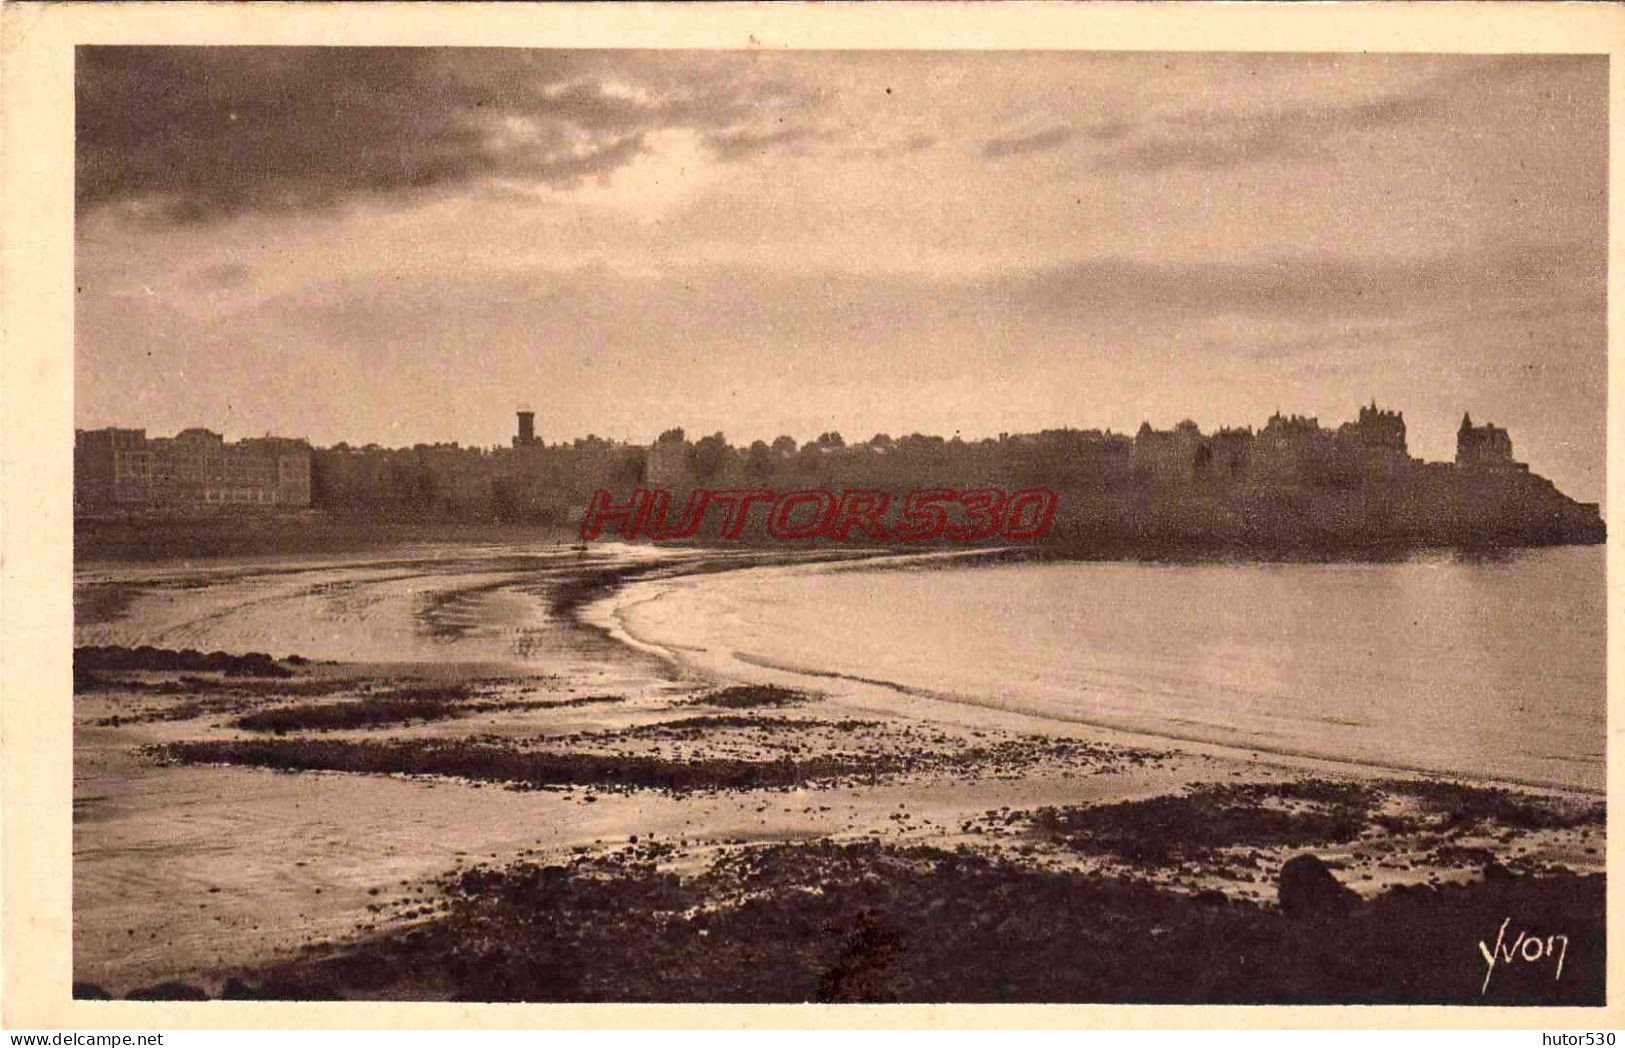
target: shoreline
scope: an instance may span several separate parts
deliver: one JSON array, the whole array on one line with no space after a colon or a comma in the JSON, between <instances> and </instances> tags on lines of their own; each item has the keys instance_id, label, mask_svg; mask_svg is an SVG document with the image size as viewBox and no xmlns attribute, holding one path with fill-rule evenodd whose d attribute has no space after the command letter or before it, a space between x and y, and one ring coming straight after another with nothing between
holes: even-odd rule
<instances>
[{"instance_id":1,"label":"shoreline","mask_svg":"<svg viewBox=\"0 0 1625 1048\"><path fill-rule=\"evenodd\" d=\"M399 522L332 515L320 510L289 514L275 513L116 519L79 516L74 519L75 565L113 570L141 565L177 567L212 561L225 563L291 557L369 556L388 549L481 544L506 545L622 545L692 555L907 555L923 553L955 553L1047 561L1113 561L1178 564L1277 563L1394 563L1416 558L1451 557L1492 560L1530 550L1606 544L1606 532L1494 532L1450 538L1413 534L1357 539L1323 536L1313 542L1290 536L1159 535L1150 537L1111 533L1045 538L1013 546L1006 540L971 544L809 540L782 541L756 536L727 541L716 537L658 542L640 538L631 543L605 538L583 543L576 525L437 521Z\"/></svg>"},{"instance_id":2,"label":"shoreline","mask_svg":"<svg viewBox=\"0 0 1625 1048\"><path fill-rule=\"evenodd\" d=\"M625 614L634 607L661 600L676 588L700 576L680 574L656 580L631 577L620 580L611 590L572 610L578 621L635 650L669 661L675 668L723 683L770 684L827 691L831 685L846 689L835 696L859 709L872 710L903 701L922 719L953 717L943 706L968 708L1027 730L1087 731L1100 739L1129 747L1164 747L1236 761L1268 763L1301 770L1368 776L1417 775L1493 787L1507 787L1592 798L1606 798L1607 788L1506 774L1472 773L1416 762L1382 761L1266 744L1232 744L1173 730L1155 730L1060 711L1025 709L999 705L985 696L962 694L835 670L799 665L735 650L701 659L710 650L639 634ZM973 551L870 557L852 567L889 567L931 560L980 559L985 555ZM779 564L746 564L738 570L774 570ZM808 567L836 562L808 560Z\"/></svg>"},{"instance_id":3,"label":"shoreline","mask_svg":"<svg viewBox=\"0 0 1625 1048\"><path fill-rule=\"evenodd\" d=\"M760 682L721 682L620 644L590 620L605 603L604 568L643 579L708 559L679 555L629 563L558 559L554 582L522 582L535 601L562 614L534 629L539 661L521 667L392 660L295 666L289 682L109 671L115 687L75 697L75 975L86 995L198 991L210 996L402 993L368 983L361 970L387 957L405 964L425 998L506 991L511 999L638 999L658 985L618 952L649 929L576 927L594 938L591 986L549 982L495 984L444 966L448 951L475 948L462 923L476 917L521 929L540 917L509 891L550 869L566 895L548 912L561 920L595 892L644 892L674 876L706 911L732 912L713 879L733 863L774 862L772 906L795 908L799 883L867 865L906 895L941 875L946 899L965 888L952 863L977 862L975 880L1040 894L1053 877L1131 915L1149 906L1177 924L1215 920L1296 942L1301 925L1281 922L1276 880L1293 854L1315 853L1358 901L1339 921L1385 906L1428 921L1425 902L1380 902L1414 890L1458 901L1500 891L1482 871L1511 870L1517 892L1535 892L1565 869L1592 876L1603 868L1601 811L1575 797L1460 786L1174 746L1016 714L971 719L930 700L864 702L803 689L761 692ZM1077 835L1069 821L1138 813L1218 825L1236 838L1204 852L1158 858L1154 840ZM458 581L452 612L473 616L511 577L496 569L492 582ZM789 759L794 777L769 786L706 785L711 775L752 775ZM835 999L913 999L866 977L834 987ZM685 999L727 999L734 974L691 985ZM1476 941L1493 930L1460 927L1462 971L1472 977ZM940 871L908 890L902 857L920 848L918 861ZM433 702L449 703L444 718L391 723L388 718ZM282 734L249 731L235 722L275 712ZM317 731L334 711L385 719ZM636 766L675 787L631 786L623 769ZM132 951L129 942L169 926L173 939ZM898 920L881 937L909 926L901 896L887 896ZM974 979L931 991L975 996ZM405 583L364 582L386 596ZM649 914L665 935L690 935ZM1470 813L1453 824L1439 805ZM839 942L868 934L851 925Z\"/></svg>"}]
</instances>

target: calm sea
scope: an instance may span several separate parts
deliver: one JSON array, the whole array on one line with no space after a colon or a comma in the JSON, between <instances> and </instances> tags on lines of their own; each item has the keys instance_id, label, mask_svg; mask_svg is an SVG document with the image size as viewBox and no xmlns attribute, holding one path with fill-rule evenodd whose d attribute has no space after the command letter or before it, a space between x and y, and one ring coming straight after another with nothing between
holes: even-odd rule
<instances>
[{"instance_id":1,"label":"calm sea","mask_svg":"<svg viewBox=\"0 0 1625 1048\"><path fill-rule=\"evenodd\" d=\"M926 559L888 567L759 569L636 586L624 596L617 614L632 637L672 649L754 664L892 683L946 700L1234 747L1596 790L1605 788L1605 551L1601 546L1541 549L1494 562L1435 556L1388 564L1176 565L1077 563L952 566Z\"/></svg>"}]
</instances>

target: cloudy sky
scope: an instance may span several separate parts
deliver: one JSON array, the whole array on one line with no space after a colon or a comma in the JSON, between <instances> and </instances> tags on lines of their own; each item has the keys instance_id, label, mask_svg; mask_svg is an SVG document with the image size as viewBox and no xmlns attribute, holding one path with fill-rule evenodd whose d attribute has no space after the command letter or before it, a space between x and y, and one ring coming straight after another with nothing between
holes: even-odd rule
<instances>
[{"instance_id":1,"label":"cloudy sky","mask_svg":"<svg viewBox=\"0 0 1625 1048\"><path fill-rule=\"evenodd\" d=\"M1518 454L1580 499L1601 499L1605 474L1606 58L1062 53L516 51L435 49L80 48L77 60L77 425L289 433L325 443L507 442L516 402L532 403L547 441L594 434L645 442L672 424L733 439L922 432L972 437L1045 428L1260 424L1276 408L1342 422L1372 398L1405 409L1414 454L1448 459L1462 412L1510 427Z\"/></svg>"}]
</instances>

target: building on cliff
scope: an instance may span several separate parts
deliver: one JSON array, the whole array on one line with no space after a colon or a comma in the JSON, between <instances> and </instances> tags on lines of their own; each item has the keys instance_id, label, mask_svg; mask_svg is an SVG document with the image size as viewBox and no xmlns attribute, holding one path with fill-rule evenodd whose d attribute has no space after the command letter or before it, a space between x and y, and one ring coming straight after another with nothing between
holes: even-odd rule
<instances>
[{"instance_id":1,"label":"building on cliff","mask_svg":"<svg viewBox=\"0 0 1625 1048\"><path fill-rule=\"evenodd\" d=\"M1474 427L1469 413L1464 415L1457 437L1456 465L1476 469L1508 470L1512 469L1527 470L1527 466L1514 460L1511 438L1507 430L1490 424Z\"/></svg>"},{"instance_id":2,"label":"building on cliff","mask_svg":"<svg viewBox=\"0 0 1625 1048\"><path fill-rule=\"evenodd\" d=\"M1406 426L1401 412L1382 409L1375 402L1360 409L1358 417L1334 430L1322 427L1317 417L1273 414L1256 434L1251 428L1222 429L1208 436L1187 419L1168 431L1159 431L1143 422L1134 440L1133 461L1136 473L1147 479L1176 483L1187 482L1231 483L1243 481L1276 482L1377 479L1390 477L1416 463L1408 454Z\"/></svg>"},{"instance_id":3,"label":"building on cliff","mask_svg":"<svg viewBox=\"0 0 1625 1048\"><path fill-rule=\"evenodd\" d=\"M220 434L201 428L189 428L170 438L148 438L144 429L109 428L75 431L74 492L76 504L83 506L172 508L255 505L260 506L307 507L311 504L311 447L305 440L268 436L227 443Z\"/></svg>"},{"instance_id":4,"label":"building on cliff","mask_svg":"<svg viewBox=\"0 0 1625 1048\"><path fill-rule=\"evenodd\" d=\"M1356 421L1345 423L1338 428L1337 435L1340 440L1351 446L1383 451L1407 457L1407 432L1402 411L1392 411L1379 408L1374 400L1369 407L1362 406Z\"/></svg>"},{"instance_id":5,"label":"building on cliff","mask_svg":"<svg viewBox=\"0 0 1625 1048\"><path fill-rule=\"evenodd\" d=\"M1197 461L1208 453L1208 442L1194 421L1188 419L1180 422L1171 431L1154 430L1148 422L1143 422L1136 435L1134 443L1133 460L1135 471L1144 476L1167 482L1188 482L1197 478Z\"/></svg>"},{"instance_id":6,"label":"building on cliff","mask_svg":"<svg viewBox=\"0 0 1625 1048\"><path fill-rule=\"evenodd\" d=\"M1143 490L1156 491L1156 498L1132 509L1137 535L1153 534L1170 541L1327 545L1417 544L1520 545L1599 541L1606 532L1598 504L1576 502L1515 458L1507 430L1462 419L1454 462L1424 462L1409 455L1404 416L1373 403L1360 409L1355 420L1328 429L1315 417L1273 414L1261 430L1225 429L1209 435L1188 420L1165 432L1143 423L1133 442L1132 469Z\"/></svg>"}]
</instances>

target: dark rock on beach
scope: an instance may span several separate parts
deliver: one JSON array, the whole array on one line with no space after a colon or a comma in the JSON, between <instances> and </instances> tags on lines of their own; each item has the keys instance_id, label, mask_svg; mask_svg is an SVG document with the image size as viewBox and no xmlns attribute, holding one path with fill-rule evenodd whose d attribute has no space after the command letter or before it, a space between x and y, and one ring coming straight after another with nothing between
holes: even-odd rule
<instances>
[{"instance_id":1,"label":"dark rock on beach","mask_svg":"<svg viewBox=\"0 0 1625 1048\"><path fill-rule=\"evenodd\" d=\"M133 648L115 646L80 646L75 648L73 662L76 673L98 670L216 672L231 676L243 676L285 678L293 676L292 672L264 652L252 652L238 655L220 651L205 653L192 649L176 650L157 648L145 645Z\"/></svg>"},{"instance_id":2,"label":"dark rock on beach","mask_svg":"<svg viewBox=\"0 0 1625 1048\"><path fill-rule=\"evenodd\" d=\"M208 993L203 988L190 984L174 981L170 981L133 990L126 995L126 999L133 1000L164 1001L200 1001L210 999Z\"/></svg>"},{"instance_id":3,"label":"dark rock on beach","mask_svg":"<svg viewBox=\"0 0 1625 1048\"><path fill-rule=\"evenodd\" d=\"M1280 873L1278 899L1281 910L1286 916L1296 918L1345 914L1358 902L1356 894L1341 884L1322 860L1311 854L1300 854L1285 863Z\"/></svg>"}]
</instances>

